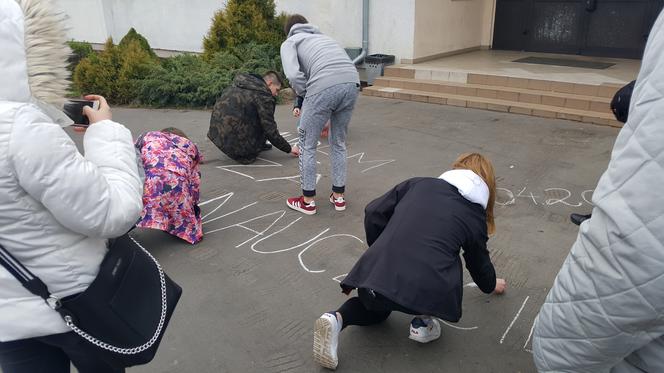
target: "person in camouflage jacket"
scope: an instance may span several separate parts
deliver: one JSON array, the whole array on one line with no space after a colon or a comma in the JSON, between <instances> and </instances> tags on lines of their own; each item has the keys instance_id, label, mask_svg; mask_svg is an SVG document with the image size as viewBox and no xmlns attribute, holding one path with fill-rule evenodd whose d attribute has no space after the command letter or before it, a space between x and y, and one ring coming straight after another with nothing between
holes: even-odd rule
<instances>
[{"instance_id":1,"label":"person in camouflage jacket","mask_svg":"<svg viewBox=\"0 0 664 373\"><path fill-rule=\"evenodd\" d=\"M215 105L211 117L208 138L224 153L229 157L242 164L248 164L253 163L258 155L264 148L267 140L283 152L298 155L298 147L293 147L280 135L274 117L276 102L276 96L282 85L281 80L276 72L269 71L262 77L255 74L238 74L230 87L226 89Z\"/></svg>"}]
</instances>

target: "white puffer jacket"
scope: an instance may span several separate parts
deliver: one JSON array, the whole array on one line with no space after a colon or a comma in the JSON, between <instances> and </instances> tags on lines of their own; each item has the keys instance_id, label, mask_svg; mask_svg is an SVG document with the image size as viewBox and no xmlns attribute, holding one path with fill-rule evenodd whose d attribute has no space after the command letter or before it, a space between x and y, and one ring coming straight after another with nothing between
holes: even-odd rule
<instances>
[{"instance_id":1,"label":"white puffer jacket","mask_svg":"<svg viewBox=\"0 0 664 373\"><path fill-rule=\"evenodd\" d=\"M540 372L582 372L593 373L616 372L664 372L664 12L653 27L633 94L627 123L618 135L607 170L602 176L593 195L594 208L590 219L581 225L578 237L559 273L537 318L534 330L533 347L535 362Z\"/></svg>"},{"instance_id":2,"label":"white puffer jacket","mask_svg":"<svg viewBox=\"0 0 664 373\"><path fill-rule=\"evenodd\" d=\"M96 276L99 265L107 250L105 239L123 234L137 221L142 208L142 185L139 177L131 133L122 125L106 120L91 125L84 136L85 156L81 155L73 142L56 122L64 122L62 113L47 103L62 103L58 99L66 85L66 39L58 17L49 13L49 0L0 0L0 204L0 243L36 275L44 281L54 295L62 297L84 291ZM42 299L29 293L12 275L0 267L0 342L70 331L57 313L49 308Z\"/></svg>"}]
</instances>

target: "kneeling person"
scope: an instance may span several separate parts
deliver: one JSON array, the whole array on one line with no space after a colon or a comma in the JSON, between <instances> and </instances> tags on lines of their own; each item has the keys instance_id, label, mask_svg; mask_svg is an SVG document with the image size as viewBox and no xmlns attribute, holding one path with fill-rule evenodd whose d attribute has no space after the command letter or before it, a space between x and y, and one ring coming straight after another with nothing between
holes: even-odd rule
<instances>
[{"instance_id":1,"label":"kneeling person","mask_svg":"<svg viewBox=\"0 0 664 373\"><path fill-rule=\"evenodd\" d=\"M145 173L145 178L143 198L143 210L137 227L162 230L193 244L199 242L203 237L201 211L199 207L201 175L199 169L199 165L202 161L202 157L196 145L180 130L176 128L171 127L158 131L150 131L140 136L135 145L139 152Z\"/></svg>"},{"instance_id":2,"label":"kneeling person","mask_svg":"<svg viewBox=\"0 0 664 373\"><path fill-rule=\"evenodd\" d=\"M298 156L297 147L293 147L280 135L274 117L276 102L276 96L282 85L278 73L269 70L263 77L255 74L238 74L232 84L217 101L212 112L208 137L219 149L229 157L243 164L253 163L260 152L266 148L266 140L270 141L274 146L283 151Z\"/></svg>"},{"instance_id":3,"label":"kneeling person","mask_svg":"<svg viewBox=\"0 0 664 373\"><path fill-rule=\"evenodd\" d=\"M463 294L461 248L467 269L480 290L486 293L502 294L507 286L505 280L497 277L486 246L488 235L495 232L493 208L495 203L496 187L493 167L488 159L477 153L468 153L460 156L449 170L437 178L418 177L406 180L366 206L364 222L368 248L341 283L342 291L347 294L356 288L359 296L351 298L334 311L325 313L315 322L313 351L315 361L326 368L335 369L338 363L337 353L339 334L346 326L366 326L381 323L394 311L414 315L410 325L410 339L422 343L428 343L440 337L441 331L437 318L453 322L460 321Z\"/></svg>"}]
</instances>

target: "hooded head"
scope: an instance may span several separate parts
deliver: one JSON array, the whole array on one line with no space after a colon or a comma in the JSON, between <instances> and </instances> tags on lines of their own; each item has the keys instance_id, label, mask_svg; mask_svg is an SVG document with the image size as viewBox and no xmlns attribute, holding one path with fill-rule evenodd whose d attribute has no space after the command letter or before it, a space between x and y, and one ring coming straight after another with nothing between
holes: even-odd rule
<instances>
[{"instance_id":1,"label":"hooded head","mask_svg":"<svg viewBox=\"0 0 664 373\"><path fill-rule=\"evenodd\" d=\"M495 233L494 210L496 191L495 174L494 169L490 161L479 153L466 153L459 156L452 166L453 170L443 173L440 178L455 186L459 191L462 196L471 202L479 204L485 209L487 220L487 230L489 234Z\"/></svg>"},{"instance_id":2,"label":"hooded head","mask_svg":"<svg viewBox=\"0 0 664 373\"><path fill-rule=\"evenodd\" d=\"M284 26L284 32L286 36L289 36L291 30L294 25L299 24L306 24L308 23L307 19L303 16L299 14L293 14L288 17Z\"/></svg>"},{"instance_id":3,"label":"hooded head","mask_svg":"<svg viewBox=\"0 0 664 373\"><path fill-rule=\"evenodd\" d=\"M309 34L320 34L320 31L317 26L309 23L306 18L298 14L295 14L290 16L287 20L285 25L284 30L288 38L296 34L308 33Z\"/></svg>"},{"instance_id":4,"label":"hooded head","mask_svg":"<svg viewBox=\"0 0 664 373\"><path fill-rule=\"evenodd\" d=\"M0 86L0 100L18 102L33 102L43 108L50 105L62 110L65 94L67 90L69 73L67 69L67 59L70 53L67 43L66 30L64 26L64 14L56 12L50 0L0 0L0 44L2 48L0 55L0 70L3 76Z\"/></svg>"}]
</instances>

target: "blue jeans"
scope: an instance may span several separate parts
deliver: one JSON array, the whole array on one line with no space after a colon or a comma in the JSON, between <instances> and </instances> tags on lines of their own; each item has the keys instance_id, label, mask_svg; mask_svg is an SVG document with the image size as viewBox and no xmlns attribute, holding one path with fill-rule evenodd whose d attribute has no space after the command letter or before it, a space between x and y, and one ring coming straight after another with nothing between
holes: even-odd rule
<instances>
[{"instance_id":1,"label":"blue jeans","mask_svg":"<svg viewBox=\"0 0 664 373\"><path fill-rule=\"evenodd\" d=\"M72 332L67 333L0 343L0 367L3 373L70 373L70 362L75 366L80 373L124 373L125 369L113 368L95 355L95 347Z\"/></svg>"},{"instance_id":2,"label":"blue jeans","mask_svg":"<svg viewBox=\"0 0 664 373\"><path fill-rule=\"evenodd\" d=\"M300 152L299 163L301 178L301 186L304 196L311 197L315 196L317 174L316 169L316 153L321 131L327 121L331 121L329 133L330 155L332 178L332 191L338 193L344 193L345 189L347 168L346 137L348 127L359 91L359 85L355 83L341 83L328 88L314 95L310 95L305 98L299 125L299 148Z\"/></svg>"}]
</instances>

